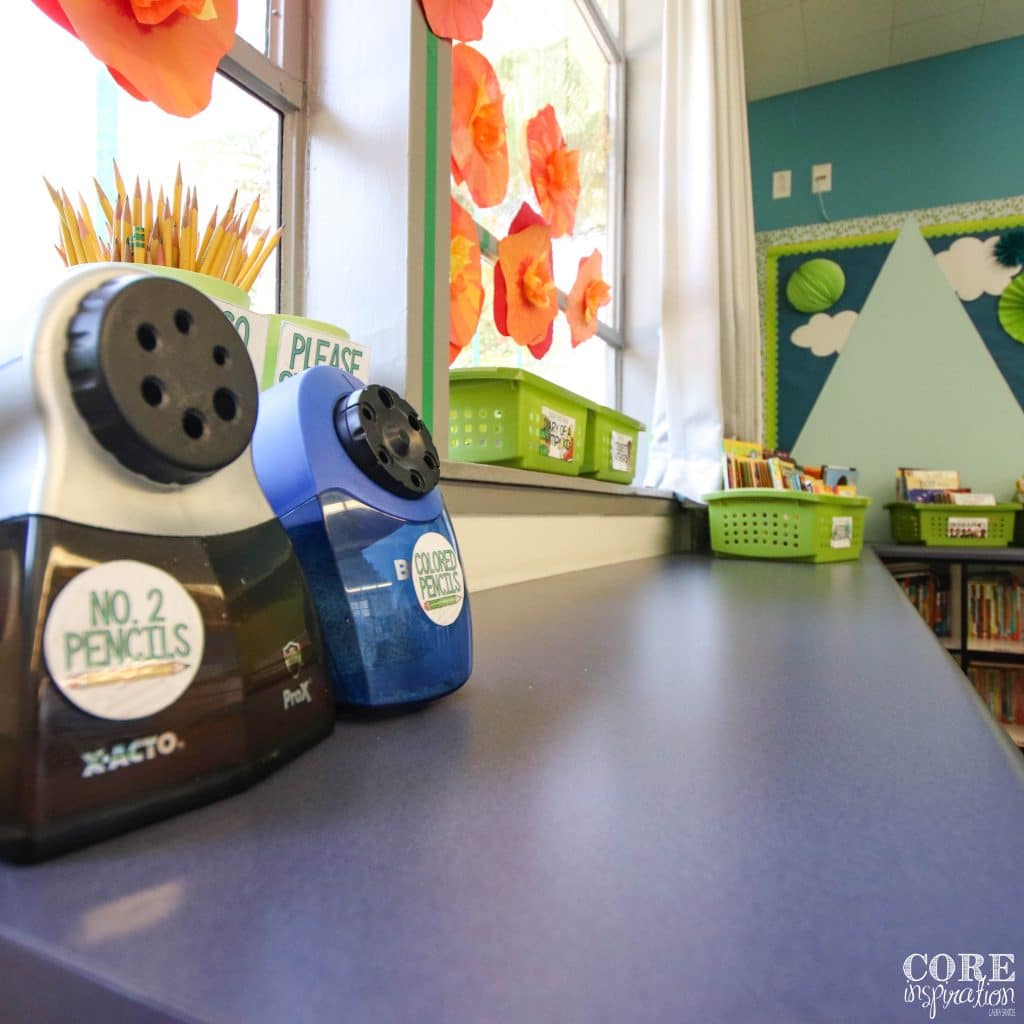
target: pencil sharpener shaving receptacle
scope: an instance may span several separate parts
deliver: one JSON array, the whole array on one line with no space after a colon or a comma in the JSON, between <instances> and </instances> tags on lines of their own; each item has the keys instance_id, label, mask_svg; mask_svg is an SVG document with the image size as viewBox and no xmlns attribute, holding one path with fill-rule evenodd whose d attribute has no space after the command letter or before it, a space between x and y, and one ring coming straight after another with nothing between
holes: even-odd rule
<instances>
[{"instance_id":1,"label":"pencil sharpener shaving receptacle","mask_svg":"<svg viewBox=\"0 0 1024 1024\"><path fill-rule=\"evenodd\" d=\"M258 486L250 457L258 388L243 344L218 307L188 285L144 273L93 267L68 273L0 343L0 767L0 853L13 860L36 860L174 813L242 788L331 732L334 716L318 624L302 573L287 536Z\"/></svg>"},{"instance_id":2,"label":"pencil sharpener shaving receptacle","mask_svg":"<svg viewBox=\"0 0 1024 1024\"><path fill-rule=\"evenodd\" d=\"M441 467L429 431L414 409L391 389L363 383L340 369L320 365L263 392L252 448L259 481L287 530L305 572L322 623L335 698L343 705L382 707L418 703L441 697L464 684L472 670L472 635L469 603L457 542L437 484Z\"/></svg>"}]
</instances>

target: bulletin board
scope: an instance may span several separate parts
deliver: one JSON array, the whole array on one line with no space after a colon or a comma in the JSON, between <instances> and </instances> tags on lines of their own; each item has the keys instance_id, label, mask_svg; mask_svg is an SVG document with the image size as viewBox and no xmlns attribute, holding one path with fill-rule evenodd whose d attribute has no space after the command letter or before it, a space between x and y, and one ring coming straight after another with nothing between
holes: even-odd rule
<instances>
[{"instance_id":1,"label":"bulletin board","mask_svg":"<svg viewBox=\"0 0 1024 1024\"><path fill-rule=\"evenodd\" d=\"M817 225L810 229L820 236L766 246L760 237L765 381L765 442L770 446L792 451L849 337L856 336L857 318L869 300L903 227L903 215L872 220L872 228L884 221L887 229L848 234L855 221L835 226L832 237L827 234L831 225ZM924 223L930 211L922 211L919 231L944 270L950 289L956 295L1018 403L1024 410L1024 341L1009 334L999 313L1004 291L1012 287L1003 311L1019 291L1024 302L1024 276L1019 268L1004 267L992 256L996 240L1012 229L1024 227L1024 196L999 202L1005 211L996 216L970 217L982 204L941 210L948 218L936 223ZM811 260L828 260L839 294L826 309L812 312L797 310L786 294L791 277ZM884 359L876 368L880 377L886 374Z\"/></svg>"}]
</instances>

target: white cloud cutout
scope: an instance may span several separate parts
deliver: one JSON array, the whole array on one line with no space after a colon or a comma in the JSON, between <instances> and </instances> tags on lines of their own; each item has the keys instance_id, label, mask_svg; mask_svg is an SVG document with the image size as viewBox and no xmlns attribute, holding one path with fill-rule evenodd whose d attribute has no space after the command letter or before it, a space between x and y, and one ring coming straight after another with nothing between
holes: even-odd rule
<instances>
[{"instance_id":1,"label":"white cloud cutout","mask_svg":"<svg viewBox=\"0 0 1024 1024\"><path fill-rule=\"evenodd\" d=\"M1021 267L1005 267L995 259L994 250L999 236L993 236L983 240L972 237L964 237L957 240L945 251L938 253L936 257L949 282L962 301L973 301L985 293L995 296L1000 295Z\"/></svg>"},{"instance_id":2,"label":"white cloud cutout","mask_svg":"<svg viewBox=\"0 0 1024 1024\"><path fill-rule=\"evenodd\" d=\"M823 357L838 353L842 350L853 327L858 318L857 311L847 310L836 314L818 313L811 317L808 323L796 329L791 336L792 344L802 348L809 348L815 356Z\"/></svg>"}]
</instances>

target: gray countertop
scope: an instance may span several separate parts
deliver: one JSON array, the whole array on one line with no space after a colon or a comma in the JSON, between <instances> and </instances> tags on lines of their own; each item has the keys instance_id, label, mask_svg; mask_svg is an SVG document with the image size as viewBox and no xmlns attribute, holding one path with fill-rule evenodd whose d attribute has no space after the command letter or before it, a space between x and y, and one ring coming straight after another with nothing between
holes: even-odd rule
<instances>
[{"instance_id":1,"label":"gray countertop","mask_svg":"<svg viewBox=\"0 0 1024 1024\"><path fill-rule=\"evenodd\" d=\"M910 953L1013 952L1024 967L1024 764L874 556L859 563L821 567L679 557L582 572L484 593L473 598L477 667L467 687L447 700L405 717L340 722L334 736L266 781L236 797L37 867L0 867L0 977L7 1020L287 1022L445 1022L926 1021L928 1013L904 1003L903 961ZM956 1006L937 1015L942 1021L986 1019L987 1011Z\"/></svg>"}]
</instances>

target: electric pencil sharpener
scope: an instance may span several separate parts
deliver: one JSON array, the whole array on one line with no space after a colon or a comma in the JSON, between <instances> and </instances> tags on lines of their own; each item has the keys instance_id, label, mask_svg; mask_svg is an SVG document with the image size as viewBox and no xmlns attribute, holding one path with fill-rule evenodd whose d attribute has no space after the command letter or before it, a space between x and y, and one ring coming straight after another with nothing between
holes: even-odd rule
<instances>
[{"instance_id":1,"label":"electric pencil sharpener","mask_svg":"<svg viewBox=\"0 0 1024 1024\"><path fill-rule=\"evenodd\" d=\"M260 489L252 465L250 442L256 418L257 385L245 348L223 313L202 294L177 280L107 268L80 269L61 279L0 347L0 854L33 861L239 790L331 732L334 714L315 611L287 536Z\"/></svg>"},{"instance_id":2,"label":"electric pencil sharpener","mask_svg":"<svg viewBox=\"0 0 1024 1024\"><path fill-rule=\"evenodd\" d=\"M471 612L457 542L439 490L440 463L430 433L416 411L394 391L377 385L366 386L343 370L320 365L264 391L252 445L258 480L287 530L306 575L321 620L336 701L350 706L381 707L418 703L441 697L462 685L472 672Z\"/></svg>"}]
</instances>

